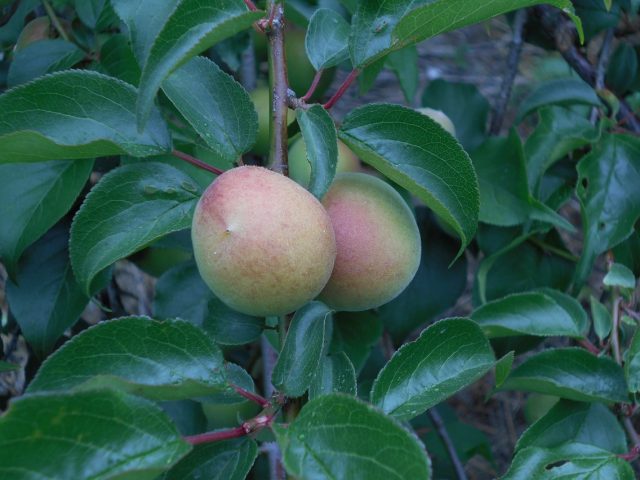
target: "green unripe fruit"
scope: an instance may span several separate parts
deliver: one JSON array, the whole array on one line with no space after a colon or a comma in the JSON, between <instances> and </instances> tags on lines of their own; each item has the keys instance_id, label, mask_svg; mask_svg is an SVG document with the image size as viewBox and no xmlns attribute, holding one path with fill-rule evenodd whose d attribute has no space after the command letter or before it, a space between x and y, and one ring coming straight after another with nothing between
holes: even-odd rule
<instances>
[{"instance_id":1,"label":"green unripe fruit","mask_svg":"<svg viewBox=\"0 0 640 480\"><path fill-rule=\"evenodd\" d=\"M385 182L373 176L361 173L347 173L338 175L322 202L331 218L337 243L337 256L331 277L319 298L332 308L341 311L359 311L377 307L390 301L402 292L414 277L420 263L421 245L419 231L412 211L396 190Z\"/></svg>"},{"instance_id":2,"label":"green unripe fruit","mask_svg":"<svg viewBox=\"0 0 640 480\"><path fill-rule=\"evenodd\" d=\"M438 123L448 132L455 137L456 133L455 126L451 120L444 112L430 108L426 107L424 108L418 108L417 111L429 117Z\"/></svg>"},{"instance_id":3,"label":"green unripe fruit","mask_svg":"<svg viewBox=\"0 0 640 480\"><path fill-rule=\"evenodd\" d=\"M302 138L293 143L289 150L288 165L290 178L306 188L309 184L311 172L311 168L307 158L306 146ZM345 145L340 141L338 141L338 155L336 169L336 173L356 172L360 171L360 163L358 157Z\"/></svg>"},{"instance_id":4,"label":"green unripe fruit","mask_svg":"<svg viewBox=\"0 0 640 480\"><path fill-rule=\"evenodd\" d=\"M195 259L202 278L216 296L230 307L242 313L258 316L282 315L294 311L317 296L325 285L332 271L336 255L336 245L330 218L318 200L306 190L285 176L261 167L245 166L230 170L219 176L206 190L196 206L192 227L192 239Z\"/></svg>"}]
</instances>

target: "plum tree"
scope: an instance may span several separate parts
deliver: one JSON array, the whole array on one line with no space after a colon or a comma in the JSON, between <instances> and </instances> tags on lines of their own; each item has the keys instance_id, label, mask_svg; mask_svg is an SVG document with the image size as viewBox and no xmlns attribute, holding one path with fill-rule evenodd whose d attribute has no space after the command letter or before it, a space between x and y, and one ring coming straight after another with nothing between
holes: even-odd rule
<instances>
[{"instance_id":1,"label":"plum tree","mask_svg":"<svg viewBox=\"0 0 640 480\"><path fill-rule=\"evenodd\" d=\"M317 296L325 285L331 274L336 256L336 243L330 218L320 202L306 190L285 176L261 167L245 166L232 169L219 176L206 190L196 206L192 227L194 254L201 276L214 293L227 305L240 312L257 316L280 315L292 312Z\"/></svg>"},{"instance_id":2,"label":"plum tree","mask_svg":"<svg viewBox=\"0 0 640 480\"><path fill-rule=\"evenodd\" d=\"M307 187L310 179L311 169L307 156L306 145L301 137L293 143L289 150L289 177L301 185ZM338 156L336 169L336 173L355 172L361 170L359 158L343 143L338 140Z\"/></svg>"},{"instance_id":3,"label":"plum tree","mask_svg":"<svg viewBox=\"0 0 640 480\"><path fill-rule=\"evenodd\" d=\"M345 311L359 311L377 307L393 299L404 290L414 276L419 266L421 254L421 244L419 232L413 212L394 188L378 178L362 173L344 173L337 176L322 202L331 218L335 233L337 248L335 266L330 279L319 298L333 308Z\"/></svg>"}]
</instances>

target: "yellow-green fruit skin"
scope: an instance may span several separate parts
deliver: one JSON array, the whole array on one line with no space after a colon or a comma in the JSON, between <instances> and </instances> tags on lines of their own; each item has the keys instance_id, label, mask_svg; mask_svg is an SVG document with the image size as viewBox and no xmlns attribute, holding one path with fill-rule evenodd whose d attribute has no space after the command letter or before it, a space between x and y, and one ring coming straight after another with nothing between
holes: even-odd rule
<instances>
[{"instance_id":1,"label":"yellow-green fruit skin","mask_svg":"<svg viewBox=\"0 0 640 480\"><path fill-rule=\"evenodd\" d=\"M391 301L404 290L416 274L420 262L421 252L420 234L413 213L403 199L390 185L375 177L361 173L346 173L338 175L322 201L331 219L336 237L337 255L333 272L319 299L338 311L361 311L377 307Z\"/></svg>"},{"instance_id":2,"label":"yellow-green fruit skin","mask_svg":"<svg viewBox=\"0 0 640 480\"><path fill-rule=\"evenodd\" d=\"M288 165L290 178L306 188L310 183L311 168L307 158L306 146L302 138L293 143L289 150L289 160ZM338 140L338 155L336 169L336 173L355 172L361 171L360 162L357 156L345 145Z\"/></svg>"},{"instance_id":3,"label":"yellow-green fruit skin","mask_svg":"<svg viewBox=\"0 0 640 480\"><path fill-rule=\"evenodd\" d=\"M245 166L232 169L219 176L206 190L196 206L192 227L192 239L195 259L203 279L217 297L233 309L246 314L258 316L282 315L294 311L318 295L330 277L336 256L335 237L329 216L318 200L307 191L285 176L261 167Z\"/></svg>"},{"instance_id":4,"label":"yellow-green fruit skin","mask_svg":"<svg viewBox=\"0 0 640 480\"><path fill-rule=\"evenodd\" d=\"M451 120L444 112L430 108L425 107L417 109L417 111L429 117L433 120L440 124L445 130L453 136L457 135L456 134L455 126Z\"/></svg>"}]
</instances>

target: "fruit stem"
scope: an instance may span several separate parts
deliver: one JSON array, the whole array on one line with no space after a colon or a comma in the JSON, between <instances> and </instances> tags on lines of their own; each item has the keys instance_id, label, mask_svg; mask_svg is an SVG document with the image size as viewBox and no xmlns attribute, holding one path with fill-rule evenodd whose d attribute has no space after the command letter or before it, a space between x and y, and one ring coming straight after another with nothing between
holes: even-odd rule
<instances>
[{"instance_id":1,"label":"fruit stem","mask_svg":"<svg viewBox=\"0 0 640 480\"><path fill-rule=\"evenodd\" d=\"M353 69L336 92L330 99L330 100L322 106L327 110L331 109L334 105L344 94L350 86L360 73L360 69Z\"/></svg>"},{"instance_id":2,"label":"fruit stem","mask_svg":"<svg viewBox=\"0 0 640 480\"><path fill-rule=\"evenodd\" d=\"M268 6L270 10L269 19L266 31L269 42L269 70L271 114L270 119L270 130L271 136L269 160L269 167L273 170L288 175L287 149L288 138L287 134L288 94L288 84L284 42L284 31L285 27L284 6L281 0L268 0Z\"/></svg>"},{"instance_id":3,"label":"fruit stem","mask_svg":"<svg viewBox=\"0 0 640 480\"><path fill-rule=\"evenodd\" d=\"M311 97L314 93L322 77L324 71L325 70L321 69L316 72L316 73L310 86L306 94L302 97L299 99L305 102L308 102Z\"/></svg>"},{"instance_id":4,"label":"fruit stem","mask_svg":"<svg viewBox=\"0 0 640 480\"><path fill-rule=\"evenodd\" d=\"M256 5L250 0L244 0L245 5L252 11L257 11L258 9Z\"/></svg>"},{"instance_id":5,"label":"fruit stem","mask_svg":"<svg viewBox=\"0 0 640 480\"><path fill-rule=\"evenodd\" d=\"M195 166L213 173L219 175L223 173L223 171L204 162L184 152L175 149L170 153L174 156L191 164Z\"/></svg>"}]
</instances>

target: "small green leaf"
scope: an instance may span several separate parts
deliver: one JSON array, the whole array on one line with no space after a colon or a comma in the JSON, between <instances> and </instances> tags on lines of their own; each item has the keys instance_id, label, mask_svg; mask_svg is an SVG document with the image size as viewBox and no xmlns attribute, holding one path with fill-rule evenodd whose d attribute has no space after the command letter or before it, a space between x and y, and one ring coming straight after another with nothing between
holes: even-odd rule
<instances>
[{"instance_id":1,"label":"small green leaf","mask_svg":"<svg viewBox=\"0 0 640 480\"><path fill-rule=\"evenodd\" d=\"M210 394L228 389L225 382L224 361L221 351L207 335L195 326L183 321L159 321L144 317L126 317L100 323L74 337L45 361L28 388L29 393L71 389L86 389L106 386L160 400L175 400Z\"/></svg>"},{"instance_id":2,"label":"small green leaf","mask_svg":"<svg viewBox=\"0 0 640 480\"><path fill-rule=\"evenodd\" d=\"M0 125L0 163L32 162L59 159L73 159L125 154L142 157L166 152L170 150L171 143L168 129L157 109L152 109L150 119L143 131L138 133L133 107L137 92L133 86L113 78L90 71L71 70L52 74L12 89L0 96L0 109L3 113Z\"/></svg>"},{"instance_id":3,"label":"small green leaf","mask_svg":"<svg viewBox=\"0 0 640 480\"><path fill-rule=\"evenodd\" d=\"M386 66L395 73L397 77L404 94L405 99L409 105L413 104L414 99L419 86L419 77L418 54L416 47L413 44L400 50L395 51L389 54L386 58Z\"/></svg>"},{"instance_id":4,"label":"small green leaf","mask_svg":"<svg viewBox=\"0 0 640 480\"><path fill-rule=\"evenodd\" d=\"M553 336L566 336L579 338L584 336L588 327L588 320L586 314L577 301L565 294L557 292L565 301L573 303L575 308L573 311L568 310L545 291L514 294L485 304L472 313L471 319L478 323L489 338L518 335Z\"/></svg>"},{"instance_id":5,"label":"small green leaf","mask_svg":"<svg viewBox=\"0 0 640 480\"><path fill-rule=\"evenodd\" d=\"M195 181L177 169L164 164L151 162L126 165L111 171L92 189L74 219L71 231L70 249L72 266L80 284L85 292L89 293L92 280L101 271L116 261L142 248L164 235L190 227L194 208L199 198L200 188Z\"/></svg>"},{"instance_id":6,"label":"small green leaf","mask_svg":"<svg viewBox=\"0 0 640 480\"><path fill-rule=\"evenodd\" d=\"M273 371L272 382L274 386L289 396L296 397L302 396L310 386L331 339L332 325L331 310L321 302L313 301L298 310L291 321L283 347Z\"/></svg>"},{"instance_id":7,"label":"small green leaf","mask_svg":"<svg viewBox=\"0 0 640 480\"><path fill-rule=\"evenodd\" d=\"M612 328L612 319L610 311L605 306L592 296L590 296L590 304L594 328L596 334L602 343L609 335Z\"/></svg>"},{"instance_id":8,"label":"small green leaf","mask_svg":"<svg viewBox=\"0 0 640 480\"><path fill-rule=\"evenodd\" d=\"M13 87L30 81L45 74L67 69L73 66L79 62L84 58L84 53L74 44L61 39L56 39L52 40L41 40L30 44L16 52L7 76L7 86Z\"/></svg>"},{"instance_id":9,"label":"small green leaf","mask_svg":"<svg viewBox=\"0 0 640 480\"><path fill-rule=\"evenodd\" d=\"M74 4L77 15L84 24L90 28L95 28L105 5L105 0L75 0Z\"/></svg>"},{"instance_id":10,"label":"small green leaf","mask_svg":"<svg viewBox=\"0 0 640 480\"><path fill-rule=\"evenodd\" d=\"M622 368L608 357L597 357L582 348L560 348L543 351L529 358L515 369L511 373L500 389L505 390L520 390L553 395L572 400L588 402L600 401L605 402L628 402L627 386Z\"/></svg>"},{"instance_id":11,"label":"small green leaf","mask_svg":"<svg viewBox=\"0 0 640 480\"><path fill-rule=\"evenodd\" d=\"M305 46L308 58L313 66L317 71L339 65L349 59L348 42L350 30L350 26L338 12L327 8L319 8L311 17L307 31L305 41Z\"/></svg>"},{"instance_id":12,"label":"small green leaf","mask_svg":"<svg viewBox=\"0 0 640 480\"><path fill-rule=\"evenodd\" d=\"M386 413L403 420L412 418L444 400L463 388L476 381L495 365L495 357L488 341L476 323L467 319L454 318L442 320L425 329L416 341L406 344L397 351L375 380L371 393L371 401Z\"/></svg>"},{"instance_id":13,"label":"small green leaf","mask_svg":"<svg viewBox=\"0 0 640 480\"><path fill-rule=\"evenodd\" d=\"M71 269L68 252L68 232L65 227L57 226L48 232L44 237L29 248L20 264L20 269L15 282L8 281L6 289L11 311L20 326L22 333L38 356L42 358L51 351L62 334L77 321L89 300L76 281Z\"/></svg>"},{"instance_id":14,"label":"small green leaf","mask_svg":"<svg viewBox=\"0 0 640 480\"><path fill-rule=\"evenodd\" d=\"M452 136L430 118L414 110L396 105L382 104L371 104L349 112L339 132L340 138L366 162L395 182L417 196L449 225L453 228L462 240L460 254L473 237L477 228L479 208L479 196L477 178L469 157Z\"/></svg>"},{"instance_id":15,"label":"small green leaf","mask_svg":"<svg viewBox=\"0 0 640 480\"><path fill-rule=\"evenodd\" d=\"M296 109L296 117L301 130L306 149L306 153L311 169L308 190L320 200L328 190L334 178L336 171L338 152L336 130L332 118L321 105L312 105L308 110Z\"/></svg>"},{"instance_id":16,"label":"small green leaf","mask_svg":"<svg viewBox=\"0 0 640 480\"><path fill-rule=\"evenodd\" d=\"M624 368L630 392L635 393L640 392L640 334L638 330L636 330L630 345L628 349L625 353L625 363Z\"/></svg>"},{"instance_id":17,"label":"small green leaf","mask_svg":"<svg viewBox=\"0 0 640 480\"><path fill-rule=\"evenodd\" d=\"M309 388L309 399L332 393L343 393L352 395L356 395L357 389L356 373L354 367L349 358L343 351L327 356L322 359L319 367Z\"/></svg>"},{"instance_id":18,"label":"small green leaf","mask_svg":"<svg viewBox=\"0 0 640 480\"><path fill-rule=\"evenodd\" d=\"M508 376L511 370L513 364L515 351L510 351L496 362L495 367L495 384L498 389L504 382Z\"/></svg>"},{"instance_id":19,"label":"small green leaf","mask_svg":"<svg viewBox=\"0 0 640 480\"><path fill-rule=\"evenodd\" d=\"M257 115L250 97L243 87L229 75L225 73L213 62L203 57L196 57L175 71L163 82L162 89L176 107L211 149L225 161L234 162L255 143L258 127Z\"/></svg>"},{"instance_id":20,"label":"small green leaf","mask_svg":"<svg viewBox=\"0 0 640 480\"><path fill-rule=\"evenodd\" d=\"M10 274L15 277L18 260L25 249L37 240L59 220L72 206L88 179L93 167L93 160L71 161L61 161L56 160L48 162L19 164L0 164L0 257ZM19 202L14 201L19 198Z\"/></svg>"},{"instance_id":21,"label":"small green leaf","mask_svg":"<svg viewBox=\"0 0 640 480\"><path fill-rule=\"evenodd\" d=\"M263 317L256 317L240 313L230 308L217 298L213 297L207 304L207 314L201 327L215 339L217 343L224 345L240 345L252 342L259 338L265 326L265 322Z\"/></svg>"},{"instance_id":22,"label":"small green leaf","mask_svg":"<svg viewBox=\"0 0 640 480\"><path fill-rule=\"evenodd\" d=\"M187 262L177 265L166 272L157 280L153 308L154 316L161 319L181 318L201 327L208 313L208 304L215 296L201 278L195 262Z\"/></svg>"},{"instance_id":23,"label":"small green leaf","mask_svg":"<svg viewBox=\"0 0 640 480\"><path fill-rule=\"evenodd\" d=\"M625 94L633 85L638 73L638 58L635 47L625 42L620 42L609 60L605 81L608 88L619 95Z\"/></svg>"},{"instance_id":24,"label":"small green leaf","mask_svg":"<svg viewBox=\"0 0 640 480\"><path fill-rule=\"evenodd\" d=\"M377 410L353 397L339 394L331 394L316 398L305 405L298 416L278 440L283 453L283 461L287 471L301 480L330 480L339 479L362 480L417 479L430 480L430 462L422 444L411 434L397 423Z\"/></svg>"},{"instance_id":25,"label":"small green leaf","mask_svg":"<svg viewBox=\"0 0 640 480\"><path fill-rule=\"evenodd\" d=\"M122 479L153 480L190 451L191 447L181 437L175 427L158 406L149 401L112 390L97 390L71 394L29 395L12 400L8 410L0 419L0 476L7 478L35 479L42 478L61 480L90 478L95 480Z\"/></svg>"},{"instance_id":26,"label":"small green leaf","mask_svg":"<svg viewBox=\"0 0 640 480\"><path fill-rule=\"evenodd\" d=\"M608 273L605 276L603 280L603 284L610 287L619 287L625 289L634 289L636 284L636 280L632 271L624 265L617 263L613 263L610 268Z\"/></svg>"},{"instance_id":27,"label":"small green leaf","mask_svg":"<svg viewBox=\"0 0 640 480\"><path fill-rule=\"evenodd\" d=\"M599 107L602 105L596 93L593 88L582 80L575 78L563 78L548 81L540 85L523 100L519 107L516 121L519 122L532 112L545 106L554 105L571 106L569 105L581 104Z\"/></svg>"},{"instance_id":28,"label":"small green leaf","mask_svg":"<svg viewBox=\"0 0 640 480\"><path fill-rule=\"evenodd\" d=\"M246 437L218 442L198 445L186 456L175 465L165 475L161 480L197 480L205 478L209 480L245 480L258 454L256 442L252 439Z\"/></svg>"}]
</instances>

